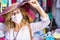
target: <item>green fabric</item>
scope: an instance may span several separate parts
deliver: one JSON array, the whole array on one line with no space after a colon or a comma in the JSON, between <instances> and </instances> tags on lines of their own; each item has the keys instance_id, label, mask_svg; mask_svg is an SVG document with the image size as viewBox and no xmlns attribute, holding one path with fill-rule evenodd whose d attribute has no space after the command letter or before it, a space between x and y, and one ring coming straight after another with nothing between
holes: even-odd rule
<instances>
[{"instance_id":1,"label":"green fabric","mask_svg":"<svg viewBox=\"0 0 60 40\"><path fill-rule=\"evenodd\" d=\"M7 0L2 0L2 4L6 4L7 6Z\"/></svg>"},{"instance_id":2,"label":"green fabric","mask_svg":"<svg viewBox=\"0 0 60 40\"><path fill-rule=\"evenodd\" d=\"M50 12L48 14L51 21L52 17L52 12Z\"/></svg>"}]
</instances>

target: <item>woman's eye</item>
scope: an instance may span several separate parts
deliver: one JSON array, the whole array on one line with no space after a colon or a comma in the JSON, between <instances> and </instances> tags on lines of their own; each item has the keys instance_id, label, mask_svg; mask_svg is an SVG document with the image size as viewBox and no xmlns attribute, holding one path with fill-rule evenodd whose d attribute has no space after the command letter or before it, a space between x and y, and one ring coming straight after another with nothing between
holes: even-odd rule
<instances>
[{"instance_id":1,"label":"woman's eye","mask_svg":"<svg viewBox=\"0 0 60 40\"><path fill-rule=\"evenodd\" d=\"M19 13L18 10L17 13Z\"/></svg>"},{"instance_id":2,"label":"woman's eye","mask_svg":"<svg viewBox=\"0 0 60 40\"><path fill-rule=\"evenodd\" d=\"M20 13L18 10L17 13Z\"/></svg>"},{"instance_id":3,"label":"woman's eye","mask_svg":"<svg viewBox=\"0 0 60 40\"><path fill-rule=\"evenodd\" d=\"M13 13L13 15L16 15L16 13Z\"/></svg>"},{"instance_id":4,"label":"woman's eye","mask_svg":"<svg viewBox=\"0 0 60 40\"><path fill-rule=\"evenodd\" d=\"M13 16L17 14L13 13L12 13Z\"/></svg>"}]
</instances>

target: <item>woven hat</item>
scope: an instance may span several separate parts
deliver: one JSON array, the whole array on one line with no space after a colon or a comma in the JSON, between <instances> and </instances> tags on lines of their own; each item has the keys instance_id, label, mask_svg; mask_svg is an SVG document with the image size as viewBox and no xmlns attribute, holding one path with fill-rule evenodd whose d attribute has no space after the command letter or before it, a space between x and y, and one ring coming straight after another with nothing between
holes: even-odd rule
<instances>
[{"instance_id":1,"label":"woven hat","mask_svg":"<svg viewBox=\"0 0 60 40\"><path fill-rule=\"evenodd\" d=\"M24 2L20 3L14 3L9 7L7 7L1 14L0 12L0 16L1 16L8 13L9 12L10 12L15 9L19 7L21 7L26 11L30 22L32 22L35 18L35 14L27 5L26 7L27 3L26 5L27 2Z\"/></svg>"}]
</instances>

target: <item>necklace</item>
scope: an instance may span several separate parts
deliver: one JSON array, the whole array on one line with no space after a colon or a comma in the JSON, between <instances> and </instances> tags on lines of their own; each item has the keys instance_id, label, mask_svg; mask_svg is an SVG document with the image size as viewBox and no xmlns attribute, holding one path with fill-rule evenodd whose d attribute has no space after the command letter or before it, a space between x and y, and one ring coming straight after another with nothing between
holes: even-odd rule
<instances>
[{"instance_id":1,"label":"necklace","mask_svg":"<svg viewBox=\"0 0 60 40\"><path fill-rule=\"evenodd\" d=\"M12 39L16 40L16 39L18 35L19 31L16 33L16 37L14 34L14 30L13 32L13 36L14 38Z\"/></svg>"},{"instance_id":2,"label":"necklace","mask_svg":"<svg viewBox=\"0 0 60 40\"><path fill-rule=\"evenodd\" d=\"M16 34L15 36L14 34L15 34L13 29L13 32L13 39L16 40L17 37L19 33L19 30L20 32L22 28L20 29L21 28L17 28L19 29Z\"/></svg>"}]
</instances>

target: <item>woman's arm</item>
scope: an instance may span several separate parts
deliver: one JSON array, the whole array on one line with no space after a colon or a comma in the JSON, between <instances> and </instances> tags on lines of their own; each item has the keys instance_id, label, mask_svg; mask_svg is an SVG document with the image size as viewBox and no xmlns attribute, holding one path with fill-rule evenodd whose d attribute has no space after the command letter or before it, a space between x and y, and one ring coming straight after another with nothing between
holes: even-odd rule
<instances>
[{"instance_id":1,"label":"woman's arm","mask_svg":"<svg viewBox=\"0 0 60 40\"><path fill-rule=\"evenodd\" d=\"M38 6L37 9L40 14L42 18L47 18L48 16L45 12L41 7L42 6Z\"/></svg>"},{"instance_id":2,"label":"woman's arm","mask_svg":"<svg viewBox=\"0 0 60 40\"><path fill-rule=\"evenodd\" d=\"M37 0L33 0L29 1L29 4L32 5L36 10L37 8L37 10L40 14L42 18L47 18L48 16L43 9L42 9Z\"/></svg>"},{"instance_id":3,"label":"woman's arm","mask_svg":"<svg viewBox=\"0 0 60 40\"><path fill-rule=\"evenodd\" d=\"M41 21L39 22L34 23L36 22L33 23L30 23L30 26L32 31L32 35L35 33L33 32L39 31L43 29L49 25L50 21L48 16L44 11L39 4L37 0L32 0L34 1L29 1L30 5L31 5L36 9L38 9L36 10L40 13L41 17Z\"/></svg>"}]
</instances>

